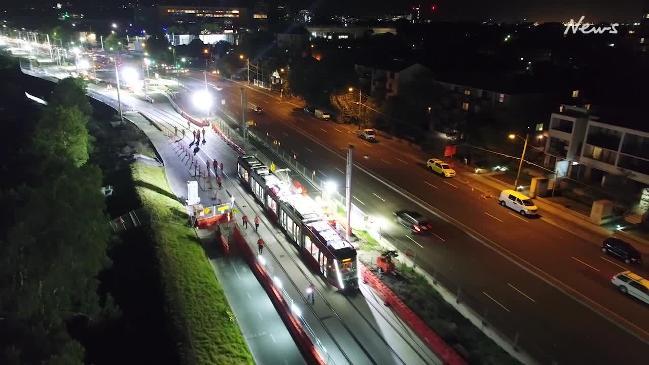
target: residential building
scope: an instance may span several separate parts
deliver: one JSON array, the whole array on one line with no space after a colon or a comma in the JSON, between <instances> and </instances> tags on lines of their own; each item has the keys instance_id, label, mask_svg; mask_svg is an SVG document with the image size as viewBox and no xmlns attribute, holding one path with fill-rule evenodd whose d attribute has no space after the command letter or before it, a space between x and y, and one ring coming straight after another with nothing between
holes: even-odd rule
<instances>
[{"instance_id":1,"label":"residential building","mask_svg":"<svg viewBox=\"0 0 649 365\"><path fill-rule=\"evenodd\" d=\"M166 24L193 24L210 23L219 25L223 30L236 30L247 27L251 24L249 12L247 8L232 6L189 6L180 5L176 6L158 6L158 14L162 22Z\"/></svg>"},{"instance_id":2,"label":"residential building","mask_svg":"<svg viewBox=\"0 0 649 365\"><path fill-rule=\"evenodd\" d=\"M376 27L354 26L350 27L338 26L306 26L307 30L311 38L323 38L332 40L347 39L359 39L374 35L389 33L396 35L398 31L393 27Z\"/></svg>"},{"instance_id":3,"label":"residential building","mask_svg":"<svg viewBox=\"0 0 649 365\"><path fill-rule=\"evenodd\" d=\"M610 110L602 109L595 113L590 106L582 107L562 105L559 112L551 115L546 146L546 165L550 166L554 165L558 175L600 183L602 187L613 186L620 183L635 182L628 186L636 190L649 187L649 128L643 116L628 110Z\"/></svg>"}]
</instances>

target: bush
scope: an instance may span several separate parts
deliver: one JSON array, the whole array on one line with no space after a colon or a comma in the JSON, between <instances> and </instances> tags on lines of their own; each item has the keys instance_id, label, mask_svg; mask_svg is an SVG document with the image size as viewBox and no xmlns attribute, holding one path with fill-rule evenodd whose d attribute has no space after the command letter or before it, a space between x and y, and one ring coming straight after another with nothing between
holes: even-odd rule
<instances>
[{"instance_id":1,"label":"bush","mask_svg":"<svg viewBox=\"0 0 649 365\"><path fill-rule=\"evenodd\" d=\"M181 361L185 364L253 364L253 360L242 334L235 320L222 288L217 281L209 262L193 231L187 224L187 216L182 204L177 201L168 186L163 168L148 166L136 162L131 169L139 198L143 206L149 211L151 218L150 232L154 242L164 293L166 310L171 320L174 332L178 334L177 339Z\"/></svg>"}]
</instances>

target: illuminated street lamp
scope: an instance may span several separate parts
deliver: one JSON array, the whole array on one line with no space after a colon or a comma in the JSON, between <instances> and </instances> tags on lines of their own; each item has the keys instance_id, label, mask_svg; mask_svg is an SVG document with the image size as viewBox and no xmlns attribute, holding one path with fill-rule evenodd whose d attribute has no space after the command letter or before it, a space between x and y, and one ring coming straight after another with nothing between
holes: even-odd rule
<instances>
[{"instance_id":1,"label":"illuminated street lamp","mask_svg":"<svg viewBox=\"0 0 649 365\"><path fill-rule=\"evenodd\" d=\"M362 103L362 90L359 86L359 96L358 105L359 105L358 112L358 122L359 120L358 128L360 131L361 125L361 120L362 109L361 111ZM350 93L354 91L354 89L353 87L349 87L348 90Z\"/></svg>"},{"instance_id":2,"label":"illuminated street lamp","mask_svg":"<svg viewBox=\"0 0 649 365\"><path fill-rule=\"evenodd\" d=\"M211 93L207 89L203 89L195 92L192 96L192 101L194 106L204 111L209 111L213 103L213 99Z\"/></svg>"},{"instance_id":3,"label":"illuminated street lamp","mask_svg":"<svg viewBox=\"0 0 649 365\"><path fill-rule=\"evenodd\" d=\"M245 54L240 54L239 57L242 61L245 57L246 61L247 69L247 79L248 85L250 82L250 59L247 57L243 55Z\"/></svg>"},{"instance_id":4,"label":"illuminated street lamp","mask_svg":"<svg viewBox=\"0 0 649 365\"><path fill-rule=\"evenodd\" d=\"M525 138L522 137L512 133L512 134L507 135L510 140L514 140L517 138L521 138L519 139L524 140L524 144L521 157L519 163L517 175L514 184L514 190L518 190L518 183L520 176L521 171L527 148L528 145L529 133L526 133Z\"/></svg>"},{"instance_id":5,"label":"illuminated street lamp","mask_svg":"<svg viewBox=\"0 0 649 365\"><path fill-rule=\"evenodd\" d=\"M113 29L117 29L118 25L117 24L113 22L111 25L111 26Z\"/></svg>"}]
</instances>

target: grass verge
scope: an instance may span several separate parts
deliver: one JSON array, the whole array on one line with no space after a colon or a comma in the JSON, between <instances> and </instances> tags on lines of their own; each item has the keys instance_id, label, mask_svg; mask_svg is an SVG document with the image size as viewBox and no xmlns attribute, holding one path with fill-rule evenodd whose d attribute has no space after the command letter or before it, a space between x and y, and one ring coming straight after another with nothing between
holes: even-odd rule
<instances>
[{"instance_id":1,"label":"grass verge","mask_svg":"<svg viewBox=\"0 0 649 365\"><path fill-rule=\"evenodd\" d=\"M353 234L361 240L361 244L359 245L359 249L365 251L381 251L382 249L378 241L371 236L367 231L361 230L354 230Z\"/></svg>"},{"instance_id":2,"label":"grass verge","mask_svg":"<svg viewBox=\"0 0 649 365\"><path fill-rule=\"evenodd\" d=\"M188 227L185 209L175 198L167 184L164 169L135 162L132 167L133 178L138 196L143 206L149 211L151 219L151 234L153 239L163 287L166 312L171 321L173 330L177 335L178 348L182 364L254 364L253 359L224 294L192 229Z\"/></svg>"}]
</instances>

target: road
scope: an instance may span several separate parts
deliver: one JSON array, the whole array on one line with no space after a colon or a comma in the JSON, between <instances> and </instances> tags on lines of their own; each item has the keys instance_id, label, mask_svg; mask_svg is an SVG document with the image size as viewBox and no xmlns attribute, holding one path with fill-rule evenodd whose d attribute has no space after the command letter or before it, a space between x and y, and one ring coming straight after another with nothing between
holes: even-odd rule
<instances>
[{"instance_id":1,"label":"road","mask_svg":"<svg viewBox=\"0 0 649 365\"><path fill-rule=\"evenodd\" d=\"M318 120L298 110L299 104L283 102L274 94L250 88L247 93L248 101L264 108L263 114L248 113L248 119L255 119L257 130L276 139L305 165L319 174L344 185L344 153L349 142L355 144L354 204L370 215L384 217L387 223L383 233L402 251L409 250L415 252L417 263L452 288L461 288L462 297L486 316L487 320L510 338L517 338L519 344L542 363L645 363L649 355L649 319L647 306L620 294L609 283L610 276L630 267L612 258L602 255L596 246L604 237L594 236L589 241L573 234L571 225L558 219L527 219L497 205L495 198L483 196L484 187L469 183L461 177L454 179L439 178L425 170L423 163L429 157L406 144L383 139L375 145L356 139L354 127ZM392 221L392 212L404 208L411 208L429 213L435 232L429 237L412 236ZM240 119L240 84L212 80L223 90L214 92L225 100L224 109L235 118ZM185 79L186 84L199 83L196 75ZM649 277L646 269L632 267L633 271Z\"/></svg>"}]
</instances>

